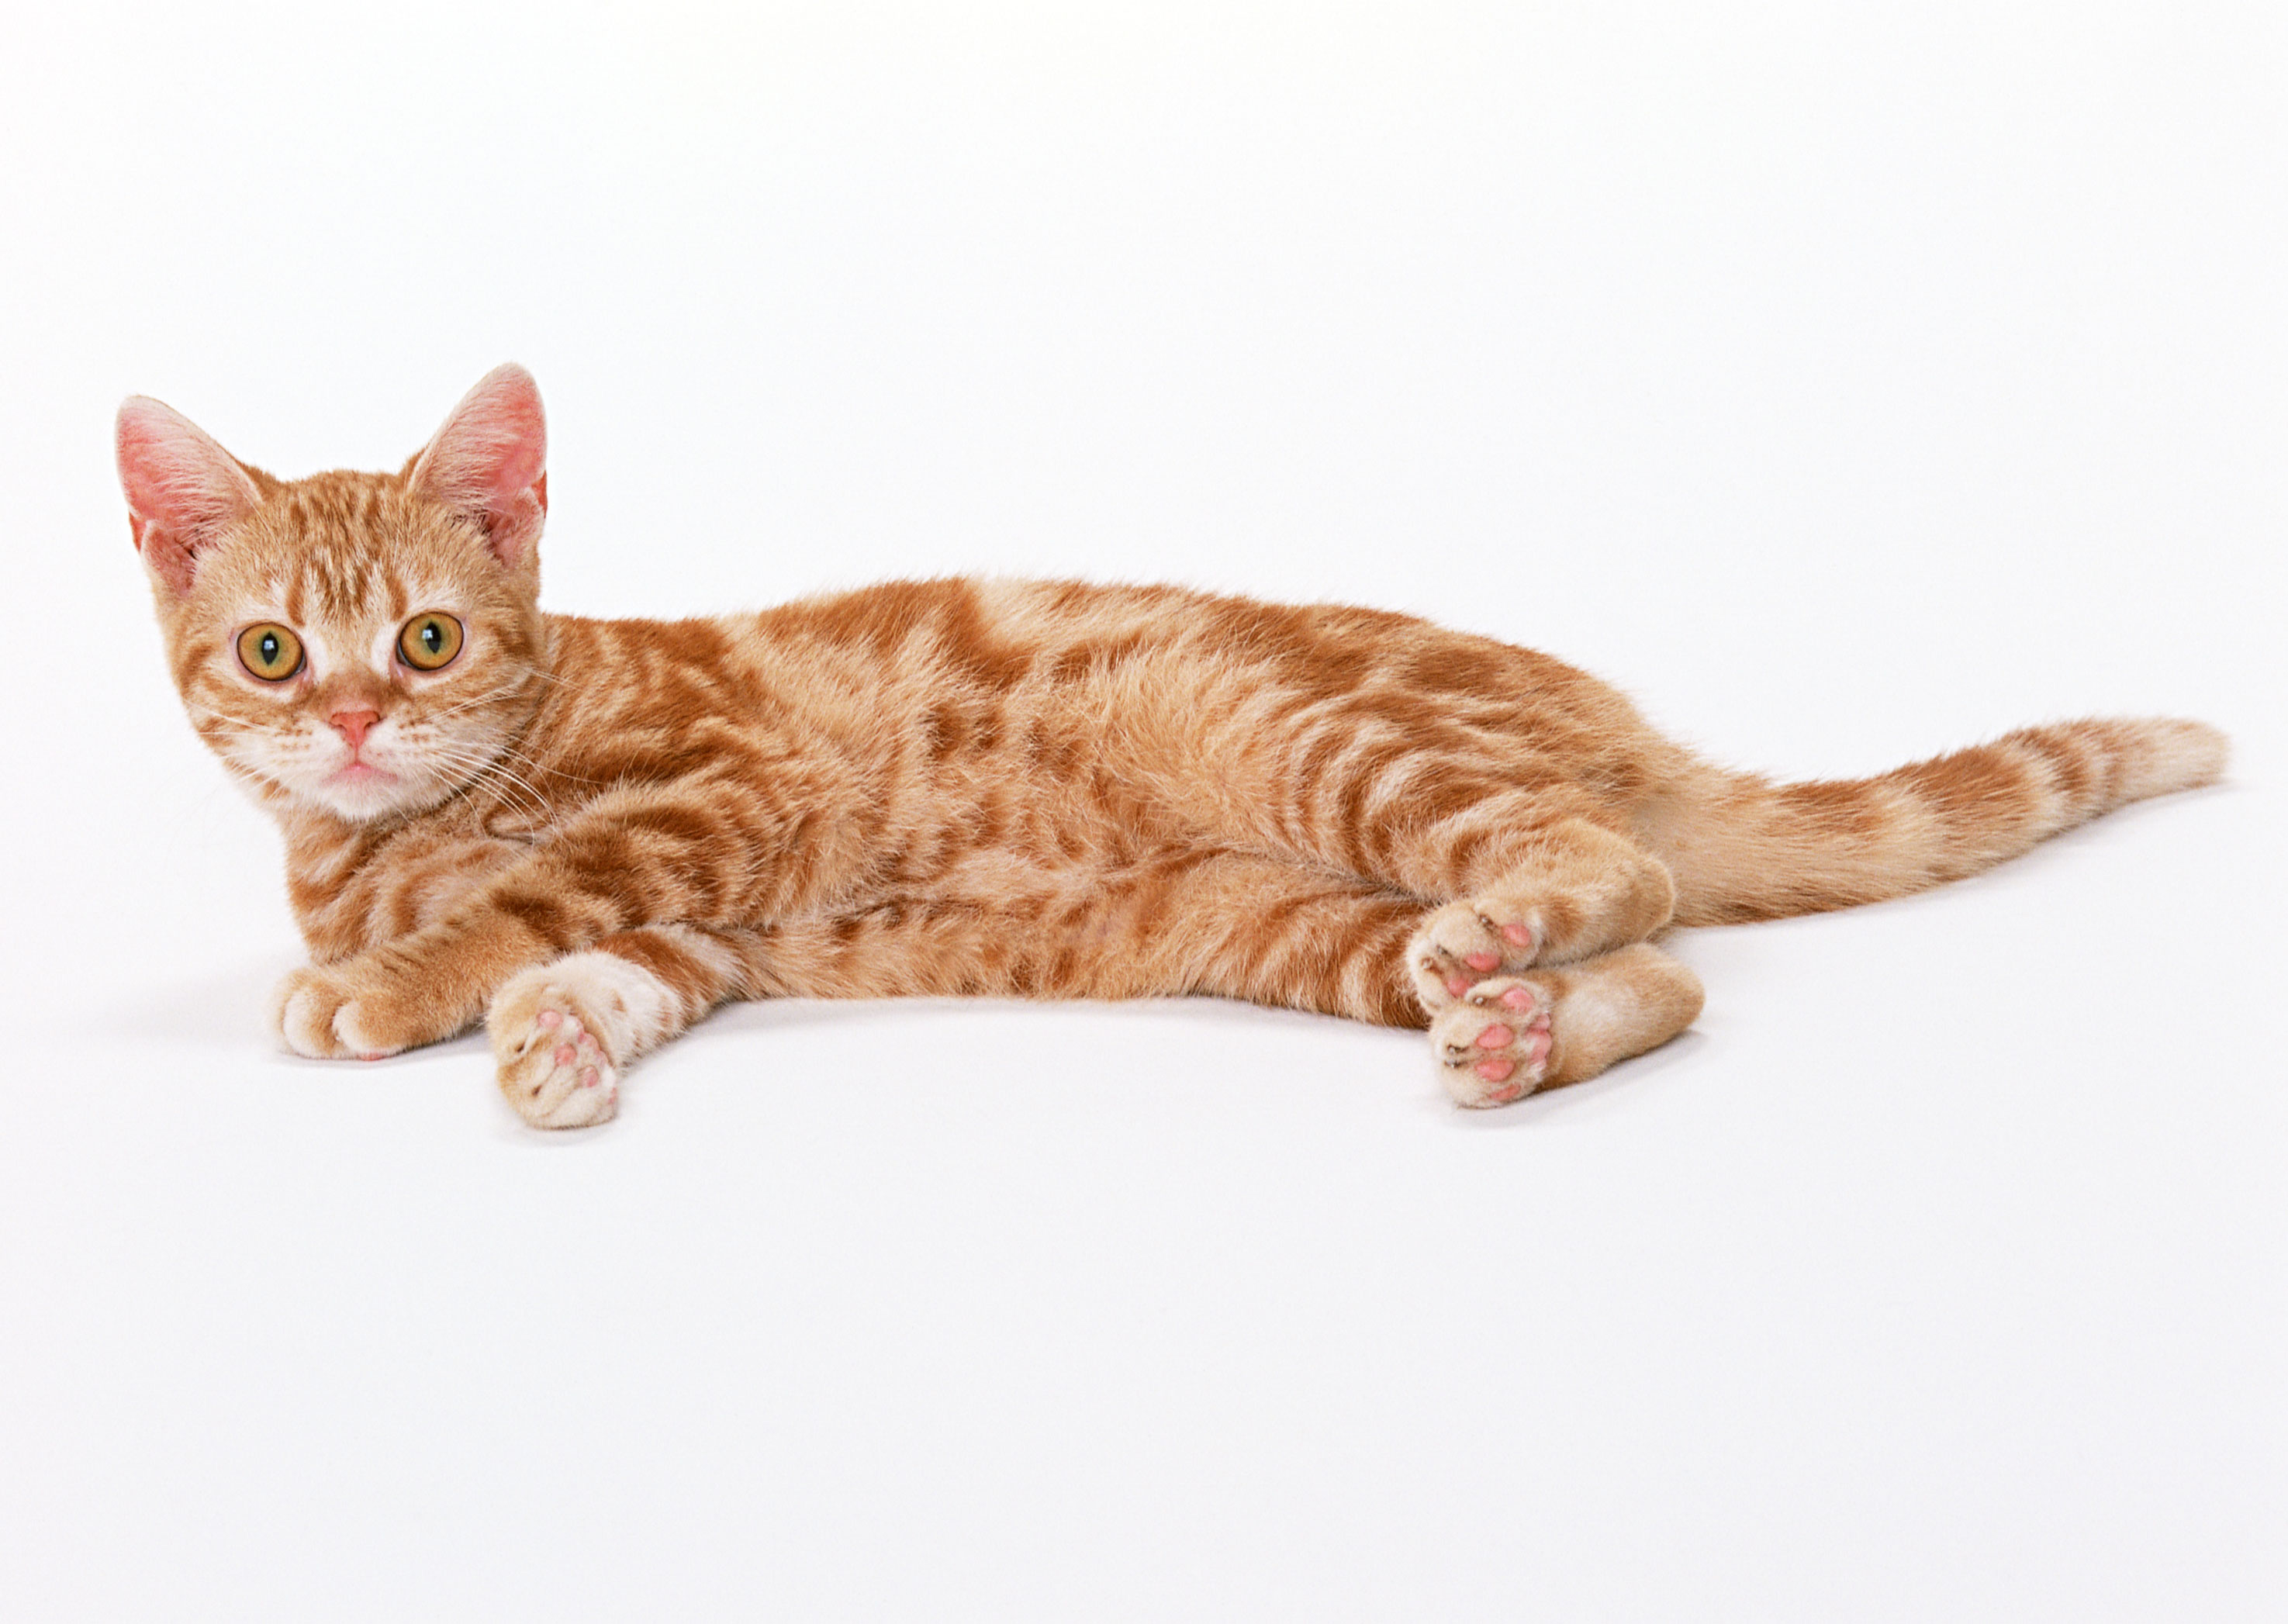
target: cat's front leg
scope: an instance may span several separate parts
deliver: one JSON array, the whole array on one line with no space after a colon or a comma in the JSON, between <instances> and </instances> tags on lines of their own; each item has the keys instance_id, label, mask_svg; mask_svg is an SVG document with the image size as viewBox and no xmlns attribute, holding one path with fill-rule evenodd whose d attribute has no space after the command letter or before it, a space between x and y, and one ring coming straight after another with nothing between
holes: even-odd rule
<instances>
[{"instance_id":1,"label":"cat's front leg","mask_svg":"<svg viewBox=\"0 0 2288 1624\"><path fill-rule=\"evenodd\" d=\"M577 952L551 953L497 919L481 918L479 923L422 932L336 963L296 970L281 983L273 1001L275 1023L290 1049L310 1058L376 1059L457 1035L485 1017L503 1067L501 1086L521 1113L543 1126L575 1125L552 1120L561 1091L539 1064L568 1045L568 1076L576 1087L591 1068L601 1087L633 1059L743 988L751 932L735 929L653 924L602 935Z\"/></svg>"},{"instance_id":2,"label":"cat's front leg","mask_svg":"<svg viewBox=\"0 0 2288 1624\"><path fill-rule=\"evenodd\" d=\"M469 1026L482 1006L482 994L464 966L442 959L431 963L417 935L330 964L309 966L289 974L273 993L272 1013L276 1031L290 1050L307 1058L377 1059L454 1036Z\"/></svg>"},{"instance_id":3,"label":"cat's front leg","mask_svg":"<svg viewBox=\"0 0 2288 1624\"><path fill-rule=\"evenodd\" d=\"M871 852L859 819L832 817L822 794L809 807L776 805L772 798L794 793L775 780L747 783L733 780L624 791L563 826L544 844L479 888L441 921L338 962L295 972L281 987L274 1004L280 1031L293 1050L316 1058L381 1057L453 1035L473 1026L514 977L651 927L676 921L726 931L816 906L820 893L847 890Z\"/></svg>"}]
</instances>

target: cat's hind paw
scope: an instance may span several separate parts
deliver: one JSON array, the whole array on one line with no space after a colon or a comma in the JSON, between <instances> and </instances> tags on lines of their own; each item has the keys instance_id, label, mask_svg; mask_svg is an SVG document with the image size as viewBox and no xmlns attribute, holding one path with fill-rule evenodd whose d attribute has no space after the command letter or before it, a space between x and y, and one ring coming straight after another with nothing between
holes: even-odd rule
<instances>
[{"instance_id":1,"label":"cat's hind paw","mask_svg":"<svg viewBox=\"0 0 2288 1624\"><path fill-rule=\"evenodd\" d=\"M1407 947L1409 967L1425 1010L1435 1014L1463 998L1488 977L1512 976L1535 963L1546 939L1536 909L1490 896L1439 906L1426 915Z\"/></svg>"},{"instance_id":2,"label":"cat's hind paw","mask_svg":"<svg viewBox=\"0 0 2288 1624\"><path fill-rule=\"evenodd\" d=\"M600 1124L616 1114L621 1071L659 1035L672 995L652 972L609 953L589 951L520 973L495 995L487 1019L504 1096L527 1123L542 1128L576 1128Z\"/></svg>"},{"instance_id":3,"label":"cat's hind paw","mask_svg":"<svg viewBox=\"0 0 2288 1624\"><path fill-rule=\"evenodd\" d=\"M1552 1022L1554 1003L1548 993L1531 981L1509 977L1482 980L1433 1020L1430 1035L1448 1092L1461 1105L1481 1109L1515 1102L1537 1089L1547 1075L1553 1039Z\"/></svg>"}]
</instances>

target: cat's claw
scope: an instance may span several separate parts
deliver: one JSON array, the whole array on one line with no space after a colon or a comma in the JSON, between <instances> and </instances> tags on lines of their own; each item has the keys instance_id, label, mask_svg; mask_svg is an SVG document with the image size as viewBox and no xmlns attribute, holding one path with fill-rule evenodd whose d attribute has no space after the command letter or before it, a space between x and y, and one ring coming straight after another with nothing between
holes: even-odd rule
<instances>
[{"instance_id":1,"label":"cat's claw","mask_svg":"<svg viewBox=\"0 0 2288 1624\"><path fill-rule=\"evenodd\" d=\"M1513 975L1534 964L1546 939L1535 908L1498 898L1478 898L1439 907L1426 916L1408 946L1408 963L1425 1009L1434 1013L1448 1009L1489 976Z\"/></svg>"},{"instance_id":2,"label":"cat's claw","mask_svg":"<svg viewBox=\"0 0 2288 1624\"><path fill-rule=\"evenodd\" d=\"M1533 982L1511 977L1482 980L1432 1021L1431 1038L1448 1091L1460 1105L1481 1108L1513 1103L1537 1089L1547 1074L1553 1042L1552 1002L1548 994Z\"/></svg>"}]
</instances>

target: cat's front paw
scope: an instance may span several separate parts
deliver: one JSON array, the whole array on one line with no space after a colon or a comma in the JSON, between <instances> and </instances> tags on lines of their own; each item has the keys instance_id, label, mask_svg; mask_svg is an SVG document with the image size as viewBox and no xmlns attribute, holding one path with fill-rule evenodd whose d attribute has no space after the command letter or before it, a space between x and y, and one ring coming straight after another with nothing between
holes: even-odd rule
<instances>
[{"instance_id":1,"label":"cat's front paw","mask_svg":"<svg viewBox=\"0 0 2288 1624\"><path fill-rule=\"evenodd\" d=\"M1509 899L1484 897L1444 905L1426 914L1408 946L1408 964L1425 1010L1434 1015L1449 1008L1488 977L1513 975L1534 964L1546 938L1537 909Z\"/></svg>"},{"instance_id":2,"label":"cat's front paw","mask_svg":"<svg viewBox=\"0 0 2288 1624\"><path fill-rule=\"evenodd\" d=\"M306 1058L380 1059L431 1039L413 1034L401 1011L393 1009L385 980L354 959L338 966L311 966L292 972L280 982L272 997L273 1023L290 1050Z\"/></svg>"},{"instance_id":3,"label":"cat's front paw","mask_svg":"<svg viewBox=\"0 0 2288 1624\"><path fill-rule=\"evenodd\" d=\"M1481 1108L1513 1103L1537 1089L1548 1073L1552 1049L1553 1002L1548 992L1530 980L1500 978L1482 981L1432 1022L1431 1037L1449 1093L1461 1105Z\"/></svg>"},{"instance_id":4,"label":"cat's front paw","mask_svg":"<svg viewBox=\"0 0 2288 1624\"><path fill-rule=\"evenodd\" d=\"M650 971L608 952L576 954L516 976L496 994L487 1018L503 1094L525 1121L540 1128L576 1128L600 1124L616 1114L620 1072L663 1030L672 995Z\"/></svg>"},{"instance_id":5,"label":"cat's front paw","mask_svg":"<svg viewBox=\"0 0 2288 1624\"><path fill-rule=\"evenodd\" d=\"M600 1124L616 1115L619 1070L578 1010L577 1002L553 989L528 1017L493 1023L493 1042L499 1064L498 1084L504 1097L528 1123L539 1129L577 1128Z\"/></svg>"}]
</instances>

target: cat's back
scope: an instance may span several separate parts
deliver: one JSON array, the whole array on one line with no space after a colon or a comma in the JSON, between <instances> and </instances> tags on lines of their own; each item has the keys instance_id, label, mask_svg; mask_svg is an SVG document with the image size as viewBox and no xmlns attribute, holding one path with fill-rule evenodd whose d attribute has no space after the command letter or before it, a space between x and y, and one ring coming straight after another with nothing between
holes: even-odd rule
<instances>
[{"instance_id":1,"label":"cat's back","mask_svg":"<svg viewBox=\"0 0 2288 1624\"><path fill-rule=\"evenodd\" d=\"M1279 603L1172 585L1107 584L1076 581L949 577L893 582L810 598L713 622L731 638L742 667L787 693L815 684L830 693L964 690L974 693L1053 695L1078 689L1150 691L1169 699L1234 682L1257 686L1268 682L1327 696L1362 691L1471 692L1514 701L1537 696L1556 704L1612 694L1604 684L1545 654L1443 628L1412 615L1344 605Z\"/></svg>"},{"instance_id":2,"label":"cat's back","mask_svg":"<svg viewBox=\"0 0 2288 1624\"><path fill-rule=\"evenodd\" d=\"M1627 702L1604 684L1550 657L1395 613L1343 606L1279 604L1174 586L950 577L888 582L741 614L673 621L550 618L554 690L535 741L548 756L573 756L592 780L655 779L688 770L726 749L928 766L1021 754L1029 769L1061 773L1081 768L1088 753L1115 742L1156 756L1194 753L1200 730L1227 730L1327 702L1363 705L1400 725L1475 714L1512 728L1545 716L1552 734L1633 733L1641 726Z\"/></svg>"},{"instance_id":3,"label":"cat's back","mask_svg":"<svg viewBox=\"0 0 2288 1624\"><path fill-rule=\"evenodd\" d=\"M938 701L1059 690L1140 661L1165 665L1212 598L1179 588L951 578L894 581L801 598L762 610L671 621L550 615L550 734L658 733L729 722L835 732L872 730L885 715Z\"/></svg>"}]
</instances>

